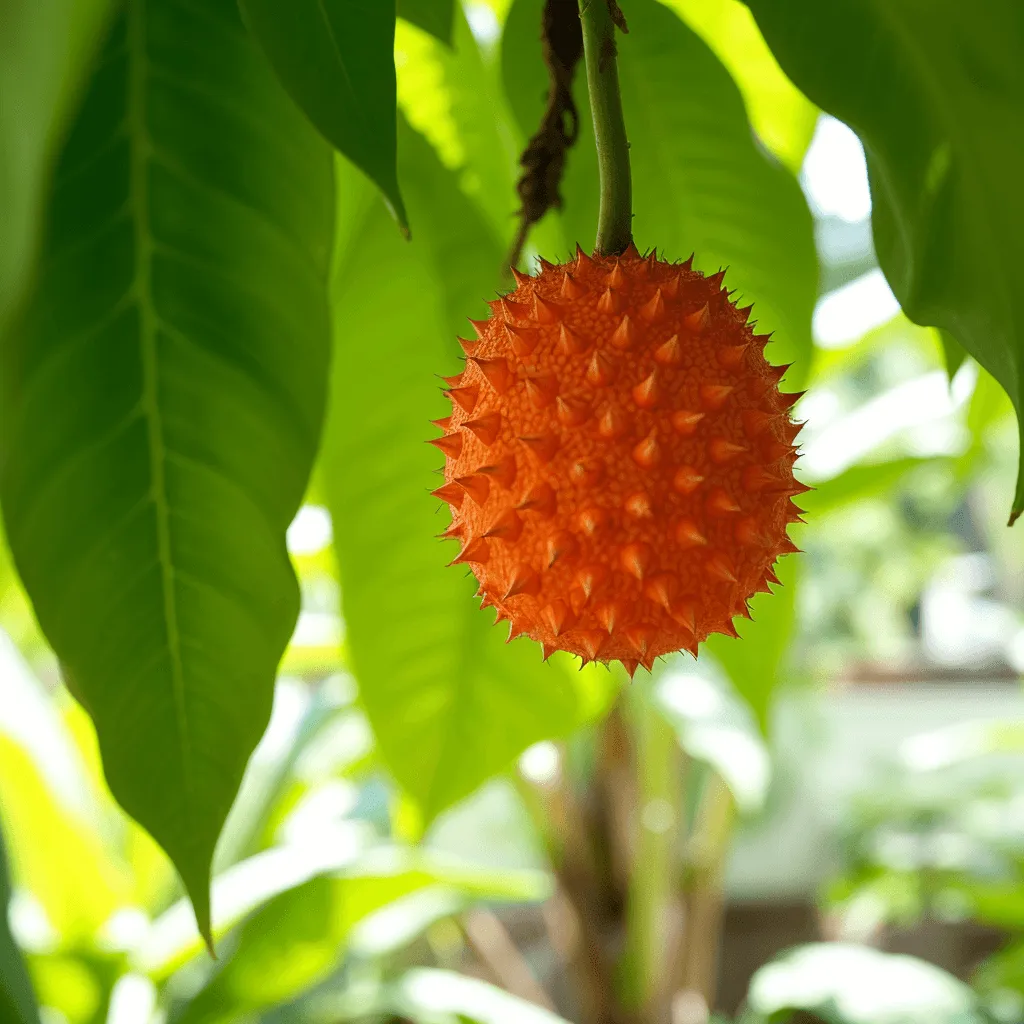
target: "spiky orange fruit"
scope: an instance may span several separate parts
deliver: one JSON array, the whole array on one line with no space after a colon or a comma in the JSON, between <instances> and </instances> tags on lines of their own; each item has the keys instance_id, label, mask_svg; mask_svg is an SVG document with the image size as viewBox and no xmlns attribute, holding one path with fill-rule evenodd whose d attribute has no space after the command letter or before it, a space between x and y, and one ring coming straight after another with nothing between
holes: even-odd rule
<instances>
[{"instance_id":1,"label":"spiky orange fruit","mask_svg":"<svg viewBox=\"0 0 1024 1024\"><path fill-rule=\"evenodd\" d=\"M786 368L769 366L762 352L768 336L758 336L722 288L723 273L707 277L690 266L641 256L632 245L621 257L579 255L564 266L545 263L536 278L517 274L516 290L490 303L492 316L473 324L479 340L461 342L468 358L464 372L446 380L453 414L437 422L444 435L431 441L446 455L445 484L433 493L450 504L454 520L445 535L462 541L455 563L469 563L479 582L483 603L510 621L510 637L525 634L542 643L545 657L558 648L591 660L620 660L630 673L665 653L696 648L713 631L736 635L731 618L746 613L748 598L777 580L771 569L778 555L797 550L787 537L787 525L800 517L791 497L806 489L793 477L795 425L788 414L798 395L780 393L778 384Z\"/></svg>"}]
</instances>

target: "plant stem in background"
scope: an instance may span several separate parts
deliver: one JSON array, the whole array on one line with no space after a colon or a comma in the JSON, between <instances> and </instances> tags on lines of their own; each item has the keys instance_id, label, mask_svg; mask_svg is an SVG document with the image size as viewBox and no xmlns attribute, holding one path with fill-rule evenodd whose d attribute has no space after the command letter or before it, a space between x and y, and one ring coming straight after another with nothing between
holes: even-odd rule
<instances>
[{"instance_id":1,"label":"plant stem in background","mask_svg":"<svg viewBox=\"0 0 1024 1024\"><path fill-rule=\"evenodd\" d=\"M680 959L681 976L678 983L681 996L693 1005L703 1004L705 1011L713 1006L717 977L717 961L723 923L725 866L736 818L736 806L731 793L721 776L714 772L708 779L697 810L690 841L688 877L684 886L686 906L686 938L683 955Z\"/></svg>"},{"instance_id":2,"label":"plant stem in background","mask_svg":"<svg viewBox=\"0 0 1024 1024\"><path fill-rule=\"evenodd\" d=\"M600 254L618 254L623 252L632 240L631 220L632 216L629 150L622 109L617 67L614 33L616 26L625 31L625 21L615 0L579 0L588 86L593 118L600 179L600 202L598 228L595 249Z\"/></svg>"},{"instance_id":3,"label":"plant stem in background","mask_svg":"<svg viewBox=\"0 0 1024 1024\"><path fill-rule=\"evenodd\" d=\"M677 890L681 826L678 818L684 805L684 760L673 727L660 715L650 692L641 692L638 687L627 694L637 798L633 811L633 860L629 874L625 926L624 971L621 980L629 987L622 995L646 1023L670 1020L672 957L678 955L684 937Z\"/></svg>"}]
</instances>

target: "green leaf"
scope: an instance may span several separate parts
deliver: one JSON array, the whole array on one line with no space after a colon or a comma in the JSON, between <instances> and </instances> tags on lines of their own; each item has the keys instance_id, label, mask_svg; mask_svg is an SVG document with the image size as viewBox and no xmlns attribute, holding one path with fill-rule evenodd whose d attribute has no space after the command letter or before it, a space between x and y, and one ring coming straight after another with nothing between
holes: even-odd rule
<instances>
[{"instance_id":1,"label":"green leaf","mask_svg":"<svg viewBox=\"0 0 1024 1024\"><path fill-rule=\"evenodd\" d=\"M2 499L10 547L43 629L62 662L66 680L95 721L108 781L116 798L169 852L193 899L202 931L209 930L208 875L213 848L247 760L268 720L275 668L296 620L299 591L285 551L284 533L301 499L321 427L329 340L324 284L329 253L333 187L330 153L279 88L245 31L232 0L134 0L116 24L57 171L53 211L36 295L4 356Z\"/></svg>"},{"instance_id":2,"label":"green leaf","mask_svg":"<svg viewBox=\"0 0 1024 1024\"><path fill-rule=\"evenodd\" d=\"M350 869L366 851L366 837L354 828L335 835L332 842L323 846L294 844L272 847L235 864L215 876L212 887L213 937L218 941L247 916L282 893L293 889L322 874ZM144 939L133 951L132 967L158 981L163 981L202 951L202 946L191 921L190 905L187 899L180 899L154 920Z\"/></svg>"},{"instance_id":3,"label":"green leaf","mask_svg":"<svg viewBox=\"0 0 1024 1024\"><path fill-rule=\"evenodd\" d=\"M772 50L794 82L819 105L850 125L864 141L872 187L874 236L879 262L906 314L915 322L944 328L1004 386L1021 418L1024 393L1024 313L1019 299L1024 289L1024 193L1020 186L1024 139L1018 127L1024 122L1024 8L1014 0L995 0L977 7L941 0L924 11L906 0L881 5L842 0L826 5L809 0L751 0L750 5ZM1019 475L1011 522L1024 510L1024 475Z\"/></svg>"},{"instance_id":4,"label":"green leaf","mask_svg":"<svg viewBox=\"0 0 1024 1024\"><path fill-rule=\"evenodd\" d=\"M844 507L854 502L880 495L891 495L899 489L906 476L923 465L935 465L937 460L933 457L905 457L884 462L854 465L826 481L817 483L814 489L800 497L800 503L812 517Z\"/></svg>"},{"instance_id":5,"label":"green leaf","mask_svg":"<svg viewBox=\"0 0 1024 1024\"><path fill-rule=\"evenodd\" d=\"M129 887L124 868L105 846L95 823L61 801L41 767L23 746L0 733L0 807L15 843L10 851L19 882L32 892L57 934L68 943L91 940L110 915L129 902Z\"/></svg>"},{"instance_id":6,"label":"green leaf","mask_svg":"<svg viewBox=\"0 0 1024 1024\"><path fill-rule=\"evenodd\" d=\"M748 8L734 0L661 0L679 14L687 24L703 38L727 68L741 90L752 126L769 150L795 173L799 173L814 132L818 115L817 109L787 78L768 48Z\"/></svg>"},{"instance_id":7,"label":"green leaf","mask_svg":"<svg viewBox=\"0 0 1024 1024\"><path fill-rule=\"evenodd\" d=\"M457 898L449 905L455 913L477 898L504 900L541 899L548 895L545 876L535 872L490 872L452 864L421 852L384 849L343 875L321 875L275 897L256 910L241 926L230 954L179 1019L179 1024L195 1024L219 1019L219 1011L231 1006L233 1013L252 1013L292 999L324 979L344 957L346 946L356 927L384 908L394 906L410 895L440 889Z\"/></svg>"},{"instance_id":8,"label":"green leaf","mask_svg":"<svg viewBox=\"0 0 1024 1024\"><path fill-rule=\"evenodd\" d=\"M756 972L747 999L753 1020L786 1020L794 1010L808 1010L835 1024L878 1024L883 1021L928 1024L984 1024L987 1019L971 989L952 975L916 957L890 954L866 947L843 943L818 943L796 947Z\"/></svg>"},{"instance_id":9,"label":"green leaf","mask_svg":"<svg viewBox=\"0 0 1024 1024\"><path fill-rule=\"evenodd\" d=\"M956 339L947 330L939 330L937 333L940 341L947 375L951 381L967 357L967 353Z\"/></svg>"},{"instance_id":10,"label":"green leaf","mask_svg":"<svg viewBox=\"0 0 1024 1024\"><path fill-rule=\"evenodd\" d=\"M429 33L444 43L451 45L456 17L463 19L461 10L456 14L456 0L397 0L397 14L401 17Z\"/></svg>"},{"instance_id":11,"label":"green leaf","mask_svg":"<svg viewBox=\"0 0 1024 1024\"><path fill-rule=\"evenodd\" d=\"M750 706L762 730L767 730L772 699L778 687L784 683L790 643L795 627L795 598L800 570L799 555L782 558L774 569L782 585L771 594L757 594L750 602L752 621L736 620L739 640L717 633L709 637L704 647L727 674L734 687Z\"/></svg>"},{"instance_id":12,"label":"green leaf","mask_svg":"<svg viewBox=\"0 0 1024 1024\"><path fill-rule=\"evenodd\" d=\"M1009 991L1024 997L1024 941L1017 939L1009 942L998 951L984 960L971 980L972 987L981 994L995 1000L1005 1000Z\"/></svg>"},{"instance_id":13,"label":"green leaf","mask_svg":"<svg viewBox=\"0 0 1024 1024\"><path fill-rule=\"evenodd\" d=\"M629 11L630 36L620 44L624 107L634 164L634 232L640 244L682 256L696 251L695 266L709 273L727 266L726 284L739 292L734 298L742 304L753 302L759 332L776 332L767 354L774 362L797 362L787 381L793 386L806 376L812 353L810 325L817 294L818 275L811 214L793 174L767 156L754 142L739 90L715 55L679 18L653 0L633 0Z\"/></svg>"},{"instance_id":14,"label":"green leaf","mask_svg":"<svg viewBox=\"0 0 1024 1024\"><path fill-rule=\"evenodd\" d=\"M486 982L451 971L434 968L413 968L389 983L372 982L359 986L351 986L337 995L330 1003L332 1020L357 1024L367 1021L400 1019L423 1024L569 1024L562 1017Z\"/></svg>"},{"instance_id":15,"label":"green leaf","mask_svg":"<svg viewBox=\"0 0 1024 1024\"><path fill-rule=\"evenodd\" d=\"M737 86L708 46L671 11L654 0L631 0L627 14L630 32L618 42L620 82L633 171L634 236L640 248L654 247L670 259L696 254L694 266L708 273L727 266L726 282L743 304L753 302L759 332L776 332L767 354L776 362L797 362L787 380L795 385L806 376L813 351L810 326L819 283L811 216L794 176L756 145ZM510 12L502 44L506 91L526 132L539 122L545 82L537 37L542 0L517 0ZM589 245L596 232L596 160L589 112L582 90L578 95L581 134L568 163L563 193L567 200L562 215L568 241Z\"/></svg>"},{"instance_id":16,"label":"green leaf","mask_svg":"<svg viewBox=\"0 0 1024 1024\"><path fill-rule=\"evenodd\" d=\"M493 230L507 246L517 226L514 214L519 205L515 187L518 174L518 157L522 144L501 87L494 61L486 58L460 7L456 12L453 45L449 48L417 30L400 24L396 33L396 54L399 58L398 79L398 102L409 123L431 142L444 164L457 172L459 184L490 220Z\"/></svg>"},{"instance_id":17,"label":"green leaf","mask_svg":"<svg viewBox=\"0 0 1024 1024\"><path fill-rule=\"evenodd\" d=\"M440 503L428 493L440 484L438 452L425 442L437 433L428 422L451 409L440 391L439 374L453 374L459 367L455 334L467 316L481 316L500 269L501 251L480 215L423 140L409 129L400 133L403 178L418 227L416 243L409 247L388 230L380 212L354 199L360 183L351 178L341 184L348 211L335 282L336 346L331 409L320 469L323 489L332 513L351 663L382 755L402 787L422 809L425 823L491 776L505 769L522 750L540 739L566 734L595 708L594 682L609 679L607 672L579 673L563 664L542 664L539 648L523 639L509 646L473 598L475 583L463 569L445 566L457 552L435 537L449 525Z\"/></svg>"},{"instance_id":18,"label":"green leaf","mask_svg":"<svg viewBox=\"0 0 1024 1024\"><path fill-rule=\"evenodd\" d=\"M388 1003L394 1011L413 1020L437 1020L458 1019L479 1024L568 1024L563 1018L545 1009L479 979L464 976L454 972L431 968L418 968L405 973L392 987Z\"/></svg>"},{"instance_id":19,"label":"green leaf","mask_svg":"<svg viewBox=\"0 0 1024 1024\"><path fill-rule=\"evenodd\" d=\"M247 21L283 85L320 133L379 187L402 230L408 234L408 222L396 171L396 86L394 60L395 0L294 0L238 0Z\"/></svg>"},{"instance_id":20,"label":"green leaf","mask_svg":"<svg viewBox=\"0 0 1024 1024\"><path fill-rule=\"evenodd\" d=\"M673 664L658 676L651 697L656 708L675 730L679 744L688 755L714 769L729 788L738 810L744 813L755 813L764 807L771 775L771 757L750 705L716 673L709 673L678 655Z\"/></svg>"},{"instance_id":21,"label":"green leaf","mask_svg":"<svg viewBox=\"0 0 1024 1024\"><path fill-rule=\"evenodd\" d=\"M0 95L4 98L0 108L0 338L29 282L36 255L39 229L50 180L51 166L69 117L75 109L112 6L111 0L58 0L42 3L37 0L4 0L0 12Z\"/></svg>"},{"instance_id":22,"label":"green leaf","mask_svg":"<svg viewBox=\"0 0 1024 1024\"><path fill-rule=\"evenodd\" d=\"M20 952L11 933L8 923L8 907L11 890L8 874L7 859L2 832L0 830L0 1019L11 1024L38 1024L39 1019L33 990Z\"/></svg>"}]
</instances>

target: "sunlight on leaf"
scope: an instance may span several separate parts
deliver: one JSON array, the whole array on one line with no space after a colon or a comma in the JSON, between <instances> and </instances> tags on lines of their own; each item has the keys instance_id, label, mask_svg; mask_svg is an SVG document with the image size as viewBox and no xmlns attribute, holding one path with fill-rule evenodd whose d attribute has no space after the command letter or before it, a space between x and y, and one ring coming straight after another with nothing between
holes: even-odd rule
<instances>
[{"instance_id":1,"label":"sunlight on leaf","mask_svg":"<svg viewBox=\"0 0 1024 1024\"><path fill-rule=\"evenodd\" d=\"M332 513L353 670L383 757L403 789L421 806L424 825L487 778L509 767L521 751L539 739L568 734L596 705L590 678L561 663L543 665L538 647L522 639L510 645L473 598L475 584L461 569L445 567L456 552L435 537L448 525L429 491L438 485L439 454L425 442L435 433L429 422L446 411L437 375L457 370L455 331L466 331L465 316L479 315L500 271L501 250L484 221L421 137L403 128L401 152L409 202L419 225L416 242L410 247L381 229L379 211L354 203L334 291L338 339L331 420L319 472ZM347 179L341 187L352 197L358 185Z\"/></svg>"},{"instance_id":2,"label":"sunlight on leaf","mask_svg":"<svg viewBox=\"0 0 1024 1024\"><path fill-rule=\"evenodd\" d=\"M62 0L50 3L16 0L3 4L0 41L0 133L0 339L6 330L9 319L29 282L34 265L43 206L58 145L79 102L80 94L112 9L112 0Z\"/></svg>"},{"instance_id":3,"label":"sunlight on leaf","mask_svg":"<svg viewBox=\"0 0 1024 1024\"><path fill-rule=\"evenodd\" d=\"M396 170L395 110L396 92L393 54L395 23L395 0L294 0L286 5L270 0L239 0L248 23L288 93L327 140L377 184L404 233L409 230Z\"/></svg>"},{"instance_id":4,"label":"sunlight on leaf","mask_svg":"<svg viewBox=\"0 0 1024 1024\"><path fill-rule=\"evenodd\" d=\"M1024 144L1020 131L1006 128L1024 123L1024 77L1020 57L1024 44L1024 9L1014 0L994 0L977 9L948 0L931 5L925 17L914 3L867 5L851 0L822 5L810 0L751 0L750 7L777 59L798 86L813 100L852 127L865 143L872 185L874 237L879 263L907 315L916 322L944 328L999 381L1013 400L1020 419L1024 402L1024 316L1019 298L1024 288L1024 196L1019 183ZM1024 471L1019 474L1011 521L1024 509Z\"/></svg>"},{"instance_id":5,"label":"sunlight on leaf","mask_svg":"<svg viewBox=\"0 0 1024 1024\"><path fill-rule=\"evenodd\" d=\"M109 785L120 802L167 849L194 898L200 928L207 928L209 866L215 842L248 758L268 719L274 672L295 620L299 592L284 547L285 532L301 500L320 431L329 341L325 288L333 200L331 155L280 88L241 23L234 1L138 0L118 20L61 160L37 294L3 355L3 467L0 490L10 548L45 633L61 661L65 680L96 722Z\"/></svg>"},{"instance_id":6,"label":"sunlight on leaf","mask_svg":"<svg viewBox=\"0 0 1024 1024\"><path fill-rule=\"evenodd\" d=\"M970 989L956 978L921 959L840 943L802 946L756 972L748 997L752 1010L767 1017L789 1010L805 1009L825 1014L837 1024L899 1024L911 1020L927 1020L929 1024L982 1024L986 1018Z\"/></svg>"},{"instance_id":7,"label":"sunlight on leaf","mask_svg":"<svg viewBox=\"0 0 1024 1024\"><path fill-rule=\"evenodd\" d=\"M661 0L679 14L708 44L733 76L743 95L752 125L766 146L795 173L799 171L814 132L818 110L787 78L772 55L746 5L735 0Z\"/></svg>"}]
</instances>

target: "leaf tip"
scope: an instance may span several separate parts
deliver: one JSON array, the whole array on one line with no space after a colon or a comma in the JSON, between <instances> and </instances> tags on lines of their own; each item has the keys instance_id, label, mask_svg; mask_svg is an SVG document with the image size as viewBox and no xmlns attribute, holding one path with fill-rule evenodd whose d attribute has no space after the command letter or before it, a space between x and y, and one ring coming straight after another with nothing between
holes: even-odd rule
<instances>
[{"instance_id":1,"label":"leaf tip","mask_svg":"<svg viewBox=\"0 0 1024 1024\"><path fill-rule=\"evenodd\" d=\"M186 877L179 864L179 872L191 902L196 922L197 929L212 960L218 960L212 925L211 900L211 882L209 872L204 872L198 877Z\"/></svg>"},{"instance_id":2,"label":"leaf tip","mask_svg":"<svg viewBox=\"0 0 1024 1024\"><path fill-rule=\"evenodd\" d=\"M394 219L404 240L411 241L412 236L407 213L402 197L396 185L393 189L382 189L382 193L386 206Z\"/></svg>"}]
</instances>

